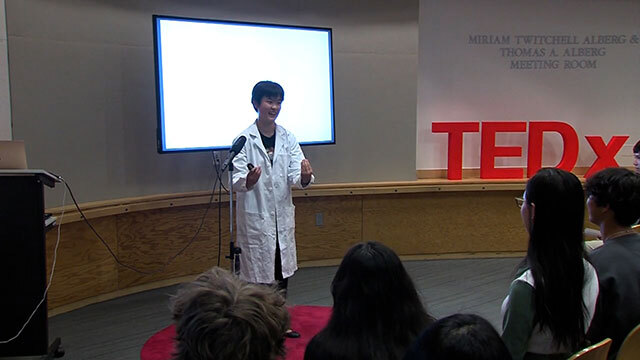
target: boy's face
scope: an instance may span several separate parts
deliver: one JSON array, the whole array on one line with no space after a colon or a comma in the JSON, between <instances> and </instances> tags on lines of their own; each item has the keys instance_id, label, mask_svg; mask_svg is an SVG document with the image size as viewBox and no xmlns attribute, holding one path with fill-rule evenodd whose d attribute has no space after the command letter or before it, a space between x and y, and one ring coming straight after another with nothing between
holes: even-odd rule
<instances>
[{"instance_id":1,"label":"boy's face","mask_svg":"<svg viewBox=\"0 0 640 360\"><path fill-rule=\"evenodd\" d=\"M633 164L635 168L636 173L640 174L640 153L634 153L634 159Z\"/></svg>"},{"instance_id":2,"label":"boy's face","mask_svg":"<svg viewBox=\"0 0 640 360\"><path fill-rule=\"evenodd\" d=\"M606 208L598 206L594 197L591 194L587 199L586 203L588 212L589 221L599 226L603 219L603 215L606 209Z\"/></svg>"},{"instance_id":3,"label":"boy's face","mask_svg":"<svg viewBox=\"0 0 640 360\"><path fill-rule=\"evenodd\" d=\"M261 100L260 104L253 104L256 106L258 114L258 120L263 123L270 122L274 122L279 114L281 108L282 100L280 97L275 98L269 97L264 96Z\"/></svg>"}]
</instances>

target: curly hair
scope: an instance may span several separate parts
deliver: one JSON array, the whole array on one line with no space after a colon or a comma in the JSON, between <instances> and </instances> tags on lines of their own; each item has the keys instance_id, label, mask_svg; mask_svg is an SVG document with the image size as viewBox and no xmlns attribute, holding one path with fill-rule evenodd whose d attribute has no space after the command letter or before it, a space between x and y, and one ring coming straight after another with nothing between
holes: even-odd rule
<instances>
[{"instance_id":1,"label":"curly hair","mask_svg":"<svg viewBox=\"0 0 640 360\"><path fill-rule=\"evenodd\" d=\"M284 335L289 326L289 314L285 306L285 300L275 289L264 285L246 283L225 270L216 267L201 274L193 281L182 286L172 299L171 306L176 327L176 349L173 360L204 360L215 359L238 360L257 360L274 359L285 354Z\"/></svg>"}]
</instances>

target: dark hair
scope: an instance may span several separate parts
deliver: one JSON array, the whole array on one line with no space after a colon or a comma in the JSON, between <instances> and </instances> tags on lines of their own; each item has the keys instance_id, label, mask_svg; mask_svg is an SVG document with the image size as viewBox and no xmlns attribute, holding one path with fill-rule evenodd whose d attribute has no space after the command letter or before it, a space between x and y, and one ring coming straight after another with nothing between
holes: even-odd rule
<instances>
[{"instance_id":1,"label":"dark hair","mask_svg":"<svg viewBox=\"0 0 640 360\"><path fill-rule=\"evenodd\" d=\"M597 205L601 207L608 206L613 211L615 220L618 225L625 226L632 226L640 217L640 175L625 168L609 168L599 171L588 179L586 183L586 192L588 196L592 196Z\"/></svg>"},{"instance_id":2,"label":"dark hair","mask_svg":"<svg viewBox=\"0 0 640 360\"><path fill-rule=\"evenodd\" d=\"M634 146L633 148L633 152L634 154L636 153L640 153L640 140L638 140Z\"/></svg>"},{"instance_id":3,"label":"dark hair","mask_svg":"<svg viewBox=\"0 0 640 360\"><path fill-rule=\"evenodd\" d=\"M455 314L439 320L428 327L418 338L411 347L403 360L447 360L451 359L464 360L510 360L511 356L500 336L492 325L482 317L472 314Z\"/></svg>"},{"instance_id":4,"label":"dark hair","mask_svg":"<svg viewBox=\"0 0 640 360\"><path fill-rule=\"evenodd\" d=\"M531 224L528 248L525 262L531 270L535 285L534 293L535 307L534 324L539 324L541 329L550 329L555 345L564 345L573 351L578 350L584 343L586 308L582 296L585 279L584 259L586 258L583 242L583 234L585 207L584 194L580 180L573 174L563 170L554 168L542 168L526 184L526 200L529 205L534 204L534 219Z\"/></svg>"},{"instance_id":5,"label":"dark hair","mask_svg":"<svg viewBox=\"0 0 640 360\"><path fill-rule=\"evenodd\" d=\"M354 245L345 255L332 282L331 289L333 297L333 311L327 326L311 341L305 353L305 359L400 359L410 344L425 326L434 321L425 309L410 277L397 255L388 247L378 242L365 242Z\"/></svg>"},{"instance_id":6,"label":"dark hair","mask_svg":"<svg viewBox=\"0 0 640 360\"><path fill-rule=\"evenodd\" d=\"M214 268L202 274L194 281L183 286L172 299L173 316L176 326L176 351L173 355L175 360L204 360L215 359L238 360L264 360L284 355L284 335L289 325L289 315L285 305L285 301L274 289L267 286L247 283L239 279L227 271L220 268Z\"/></svg>"},{"instance_id":7,"label":"dark hair","mask_svg":"<svg viewBox=\"0 0 640 360\"><path fill-rule=\"evenodd\" d=\"M271 98L275 99L280 98L281 101L284 101L284 91L281 85L275 82L269 81L259 81L254 87L252 91L252 97L251 101L254 108L257 112L256 102L259 105L264 97Z\"/></svg>"}]
</instances>

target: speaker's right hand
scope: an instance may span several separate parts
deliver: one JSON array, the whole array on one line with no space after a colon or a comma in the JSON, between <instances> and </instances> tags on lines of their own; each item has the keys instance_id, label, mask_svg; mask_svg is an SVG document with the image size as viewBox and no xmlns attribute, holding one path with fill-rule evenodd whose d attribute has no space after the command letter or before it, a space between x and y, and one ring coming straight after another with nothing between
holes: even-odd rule
<instances>
[{"instance_id":1,"label":"speaker's right hand","mask_svg":"<svg viewBox=\"0 0 640 360\"><path fill-rule=\"evenodd\" d=\"M247 189L251 189L257 182L259 179L261 175L261 168L260 166L256 166L251 169L248 173L246 179L246 185Z\"/></svg>"}]
</instances>

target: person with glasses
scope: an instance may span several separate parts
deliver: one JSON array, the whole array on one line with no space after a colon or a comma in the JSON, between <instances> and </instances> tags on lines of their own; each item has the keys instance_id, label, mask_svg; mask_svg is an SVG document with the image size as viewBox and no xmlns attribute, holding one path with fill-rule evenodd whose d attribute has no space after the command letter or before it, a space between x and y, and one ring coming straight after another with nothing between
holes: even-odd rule
<instances>
[{"instance_id":1,"label":"person with glasses","mask_svg":"<svg viewBox=\"0 0 640 360\"><path fill-rule=\"evenodd\" d=\"M526 189L521 201L515 200L520 207L523 224L529 235L527 254L510 286L509 293L502 305L502 338L514 360L527 359L564 359L585 345L585 336L594 314L599 289L597 276L594 268L589 262L583 246L583 229L585 208L584 195L581 182L574 174L555 168L544 168L539 171L527 182Z\"/></svg>"}]
</instances>

